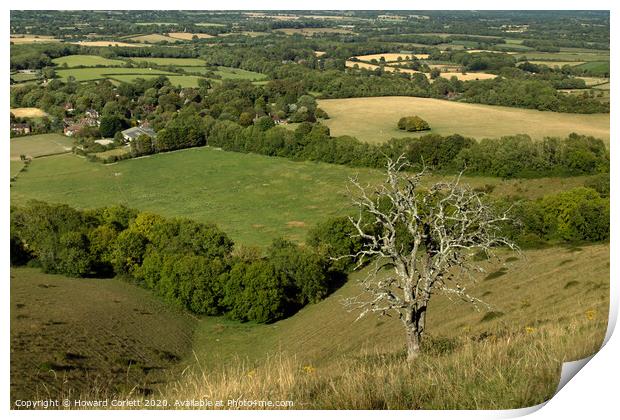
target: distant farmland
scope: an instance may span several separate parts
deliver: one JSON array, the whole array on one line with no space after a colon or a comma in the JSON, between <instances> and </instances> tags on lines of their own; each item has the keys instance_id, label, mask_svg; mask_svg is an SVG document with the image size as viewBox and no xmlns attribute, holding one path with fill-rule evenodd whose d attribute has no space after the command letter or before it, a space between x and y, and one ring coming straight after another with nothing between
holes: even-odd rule
<instances>
[{"instance_id":1,"label":"distant farmland","mask_svg":"<svg viewBox=\"0 0 620 420\"><path fill-rule=\"evenodd\" d=\"M329 114L330 118L323 122L330 127L332 135L352 135L360 140L372 143L382 143L394 137L411 137L421 135L400 131L396 126L398 119L408 115L417 115L426 120L431 126L431 132L445 135L456 133L477 138L498 137L523 133L538 139L548 136L565 136L573 132L594 136L602 139L608 143L610 138L610 114L569 114L486 105L462 103L436 99L408 97L375 97L369 98L331 99L319 101L319 106Z\"/></svg>"},{"instance_id":2,"label":"distant farmland","mask_svg":"<svg viewBox=\"0 0 620 420\"><path fill-rule=\"evenodd\" d=\"M53 59L52 62L59 66L63 66L65 63L67 67L73 67L82 66L86 67L99 66L121 66L125 64L125 61L112 59L108 59L100 56L90 55L70 55Z\"/></svg>"}]
</instances>

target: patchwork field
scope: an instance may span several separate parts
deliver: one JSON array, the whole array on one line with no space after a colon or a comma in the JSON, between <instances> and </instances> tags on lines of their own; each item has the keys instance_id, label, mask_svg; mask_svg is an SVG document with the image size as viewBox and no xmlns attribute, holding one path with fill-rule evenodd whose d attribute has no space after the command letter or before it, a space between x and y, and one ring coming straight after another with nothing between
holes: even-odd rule
<instances>
[{"instance_id":1,"label":"patchwork field","mask_svg":"<svg viewBox=\"0 0 620 420\"><path fill-rule=\"evenodd\" d=\"M36 73L27 73L18 72L14 73L11 73L10 78L14 81L19 83L33 81L38 79L38 77Z\"/></svg>"},{"instance_id":2,"label":"patchwork field","mask_svg":"<svg viewBox=\"0 0 620 420\"><path fill-rule=\"evenodd\" d=\"M182 40L161 34L148 34L146 35L142 35L131 37L126 39L130 41L142 43L150 43L169 42L176 43Z\"/></svg>"},{"instance_id":3,"label":"patchwork field","mask_svg":"<svg viewBox=\"0 0 620 420\"><path fill-rule=\"evenodd\" d=\"M121 60L109 59L100 56L88 55L70 55L53 59L52 62L58 66L62 66L66 64L67 67L73 67L82 66L86 67L103 66L121 66L125 64L125 62Z\"/></svg>"},{"instance_id":4,"label":"patchwork field","mask_svg":"<svg viewBox=\"0 0 620 420\"><path fill-rule=\"evenodd\" d=\"M135 386L135 395L147 395L168 378L168 369L190 351L194 320L171 307L145 290L115 279L76 279L42 273L36 268L11 268L10 288L11 399L33 399L95 393L107 395L117 392L128 393Z\"/></svg>"},{"instance_id":5,"label":"patchwork field","mask_svg":"<svg viewBox=\"0 0 620 420\"><path fill-rule=\"evenodd\" d=\"M10 108L10 113L14 115L15 117L20 118L38 118L43 117L49 115L41 109L37 108Z\"/></svg>"},{"instance_id":6,"label":"patchwork field","mask_svg":"<svg viewBox=\"0 0 620 420\"><path fill-rule=\"evenodd\" d=\"M442 134L451 134L456 133L477 138L494 137L523 133L539 139L548 136L565 136L573 132L591 135L602 139L608 143L610 138L610 114L568 114L495 106L461 103L435 99L407 97L378 97L376 98L357 98L318 100L319 106L329 114L330 118L323 122L330 127L332 135L351 135L363 141L374 143L384 142L394 137L412 137L418 135L399 130L396 126L399 118L409 115L417 115L426 120L431 126L431 132Z\"/></svg>"},{"instance_id":7,"label":"patchwork field","mask_svg":"<svg viewBox=\"0 0 620 420\"><path fill-rule=\"evenodd\" d=\"M215 222L237 242L244 244L266 246L275 238L284 237L302 243L305 239L309 228L331 216L342 215L350 210L350 201L346 189L349 178L357 174L362 182L380 181L384 176L379 171L308 162L294 162L287 159L220 151L210 148L197 148L129 160L109 165L96 164L74 155L66 155L35 159L26 172L21 174L11 189L11 202L21 203L34 198L45 201L66 203L81 208L100 207L116 203L169 216L181 216L207 222ZM502 181L498 178L472 177L465 180L473 186L495 185L494 195L519 195L531 198L583 185L585 178L581 177Z\"/></svg>"},{"instance_id":8,"label":"patchwork field","mask_svg":"<svg viewBox=\"0 0 620 420\"><path fill-rule=\"evenodd\" d=\"M42 156L69 152L72 149L73 143L72 139L56 133L43 134L19 137L10 139L10 154L11 160L19 160L21 155L25 155L32 158Z\"/></svg>"}]
</instances>

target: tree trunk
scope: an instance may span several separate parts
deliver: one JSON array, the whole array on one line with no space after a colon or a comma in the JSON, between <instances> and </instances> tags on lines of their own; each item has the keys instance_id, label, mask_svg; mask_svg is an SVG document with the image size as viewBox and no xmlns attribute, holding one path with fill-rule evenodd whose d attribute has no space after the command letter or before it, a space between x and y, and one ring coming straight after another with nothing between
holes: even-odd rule
<instances>
[{"instance_id":1,"label":"tree trunk","mask_svg":"<svg viewBox=\"0 0 620 420\"><path fill-rule=\"evenodd\" d=\"M407 343L407 361L412 362L419 356L420 352L420 341L421 337L419 331L415 325L407 326L407 337L406 335Z\"/></svg>"}]
</instances>

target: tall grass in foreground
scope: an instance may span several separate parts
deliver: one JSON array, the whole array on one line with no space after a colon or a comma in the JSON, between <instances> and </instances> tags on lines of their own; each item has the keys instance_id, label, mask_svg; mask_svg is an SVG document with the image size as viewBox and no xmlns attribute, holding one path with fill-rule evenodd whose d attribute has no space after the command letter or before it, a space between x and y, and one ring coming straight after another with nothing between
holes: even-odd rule
<instances>
[{"instance_id":1,"label":"tall grass in foreground","mask_svg":"<svg viewBox=\"0 0 620 420\"><path fill-rule=\"evenodd\" d=\"M583 319L564 326L527 327L522 331L501 330L477 336L462 336L451 339L427 339L426 352L409 366L404 353L384 353L373 351L351 358L341 358L322 368L300 365L293 356L282 353L272 355L258 365L238 360L216 372L198 368L186 371L181 379L164 387L154 398L165 398L169 401L194 399L224 400L224 409L235 408L226 405L226 400L292 400L296 409L504 409L525 407L541 403L551 398L558 384L562 362L579 359L592 354L600 348L606 328L606 316L587 313Z\"/></svg>"},{"instance_id":2,"label":"tall grass in foreground","mask_svg":"<svg viewBox=\"0 0 620 420\"><path fill-rule=\"evenodd\" d=\"M293 409L501 409L520 408L539 404L552 397L559 381L562 363L586 357L599 350L606 331L607 312L588 310L578 318L561 325L555 324L512 329L501 326L485 332L445 338L426 337L423 354L411 364L407 364L405 351L394 353L363 349L348 357L341 356L321 366L303 365L294 356L281 351L270 355L260 362L232 359L216 370L203 368L199 361L175 379L146 397L138 386L127 385L115 393L93 386L91 392L78 394L65 387L58 396L41 391L37 398L104 399L129 399L143 401L136 408L145 408L147 400L166 399L169 408L192 408L175 405L175 401L200 400L223 400L223 409L241 408L228 405L227 400L293 401Z\"/></svg>"}]
</instances>

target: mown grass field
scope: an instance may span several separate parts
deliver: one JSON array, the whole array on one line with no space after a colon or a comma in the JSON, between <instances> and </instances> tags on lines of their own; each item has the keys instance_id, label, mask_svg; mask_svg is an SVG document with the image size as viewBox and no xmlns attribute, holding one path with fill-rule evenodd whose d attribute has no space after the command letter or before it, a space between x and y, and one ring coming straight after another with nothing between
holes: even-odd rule
<instances>
[{"instance_id":1,"label":"mown grass field","mask_svg":"<svg viewBox=\"0 0 620 420\"><path fill-rule=\"evenodd\" d=\"M215 71L216 74L222 77L222 79L235 79L255 81L261 81L266 79L268 77L264 74L260 73L241 69L233 68L229 67L219 66L217 71Z\"/></svg>"},{"instance_id":2,"label":"mown grass field","mask_svg":"<svg viewBox=\"0 0 620 420\"><path fill-rule=\"evenodd\" d=\"M125 47L135 47L142 48L146 45L135 43L130 43L118 41L80 41L78 42L73 42L72 44L80 45L90 47L106 47L110 46Z\"/></svg>"},{"instance_id":3,"label":"mown grass field","mask_svg":"<svg viewBox=\"0 0 620 420\"><path fill-rule=\"evenodd\" d=\"M568 114L506 107L461 103L435 99L407 97L376 97L369 98L331 99L318 101L319 106L329 114L330 118L323 122L331 128L332 135L352 135L360 140L372 143L381 143L395 137L412 137L428 133L428 131L417 134L404 132L397 128L397 122L402 116L417 115L426 120L432 128L430 132L447 135L456 133L476 138L497 137L522 133L538 139L548 136L565 136L573 132L596 136L608 143L610 138L610 114Z\"/></svg>"},{"instance_id":4,"label":"mown grass field","mask_svg":"<svg viewBox=\"0 0 620 420\"><path fill-rule=\"evenodd\" d=\"M71 138L55 133L34 135L12 138L10 141L10 154L11 160L19 160L21 155L25 155L28 157L35 157L70 152L74 143Z\"/></svg>"},{"instance_id":5,"label":"mown grass field","mask_svg":"<svg viewBox=\"0 0 620 420\"><path fill-rule=\"evenodd\" d=\"M109 59L100 56L90 55L70 55L53 59L52 62L58 66L63 66L65 63L67 67L73 67L82 66L86 67L101 66L121 66L125 64L125 62L121 60Z\"/></svg>"},{"instance_id":6,"label":"mown grass field","mask_svg":"<svg viewBox=\"0 0 620 420\"><path fill-rule=\"evenodd\" d=\"M174 43L178 42L182 42L182 40L161 34L150 34L142 35L126 38L126 40L143 43L150 43L169 42Z\"/></svg>"},{"instance_id":7,"label":"mown grass field","mask_svg":"<svg viewBox=\"0 0 620 420\"><path fill-rule=\"evenodd\" d=\"M11 400L55 398L89 392L98 392L102 394L127 393L135 386L133 392L143 396L169 378L167 369L191 351L192 334L195 322L192 317L167 305L147 291L115 279L77 279L45 274L34 268L11 268L10 342L11 346Z\"/></svg>"},{"instance_id":8,"label":"mown grass field","mask_svg":"<svg viewBox=\"0 0 620 420\"><path fill-rule=\"evenodd\" d=\"M309 162L294 162L287 159L220 151L209 148L197 148L124 161L109 165L92 163L73 155L57 156L33 160L27 172L21 174L11 189L11 201L18 204L33 199L62 203L82 208L102 207L116 203L169 216L182 216L201 221L214 222L239 244L268 246L274 238L281 236L303 243L310 228L329 217L346 214L351 208L346 188L349 177L359 175L361 181L373 182L384 178L380 171ZM495 185L494 194L505 195L518 195L531 198L584 184L585 177L501 181L497 178L473 177L466 180L473 186Z\"/></svg>"},{"instance_id":9,"label":"mown grass field","mask_svg":"<svg viewBox=\"0 0 620 420\"><path fill-rule=\"evenodd\" d=\"M11 73L10 78L16 82L25 82L37 80L38 78L37 74L31 73L26 73L14 72L16 73Z\"/></svg>"}]
</instances>

